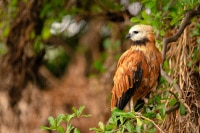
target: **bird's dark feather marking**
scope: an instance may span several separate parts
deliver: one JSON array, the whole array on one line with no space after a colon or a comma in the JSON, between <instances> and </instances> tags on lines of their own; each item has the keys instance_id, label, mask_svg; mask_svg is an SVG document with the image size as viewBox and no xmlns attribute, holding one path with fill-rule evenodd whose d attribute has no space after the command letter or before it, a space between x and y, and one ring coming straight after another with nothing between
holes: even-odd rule
<instances>
[{"instance_id":1,"label":"bird's dark feather marking","mask_svg":"<svg viewBox=\"0 0 200 133\"><path fill-rule=\"evenodd\" d=\"M136 104L134 108L134 109L136 112L140 110L144 105L145 103L143 99L139 99L136 103ZM147 98L149 99L150 95L150 93L152 92L150 92L144 97Z\"/></svg>"},{"instance_id":2,"label":"bird's dark feather marking","mask_svg":"<svg viewBox=\"0 0 200 133\"><path fill-rule=\"evenodd\" d=\"M144 105L144 103L145 103L143 99L139 99L136 104L134 108L134 109L136 112L140 110Z\"/></svg>"},{"instance_id":3,"label":"bird's dark feather marking","mask_svg":"<svg viewBox=\"0 0 200 133\"><path fill-rule=\"evenodd\" d=\"M129 86L131 86L131 77L129 75L128 78Z\"/></svg>"},{"instance_id":4,"label":"bird's dark feather marking","mask_svg":"<svg viewBox=\"0 0 200 133\"><path fill-rule=\"evenodd\" d=\"M121 97L118 99L117 104L117 108L123 110L127 103L128 103L134 92L140 85L142 80L143 72L142 68L141 67L141 63L143 62L140 62L137 66L137 70L135 71L133 71L133 81L134 79L133 83L133 87L128 89L127 91L123 93Z\"/></svg>"},{"instance_id":5,"label":"bird's dark feather marking","mask_svg":"<svg viewBox=\"0 0 200 133\"><path fill-rule=\"evenodd\" d=\"M133 45L146 45L147 42L150 42L148 38L143 38L145 39L133 41Z\"/></svg>"},{"instance_id":6,"label":"bird's dark feather marking","mask_svg":"<svg viewBox=\"0 0 200 133\"><path fill-rule=\"evenodd\" d=\"M161 73L160 71L158 76L157 83L158 83L157 87L160 85Z\"/></svg>"}]
</instances>

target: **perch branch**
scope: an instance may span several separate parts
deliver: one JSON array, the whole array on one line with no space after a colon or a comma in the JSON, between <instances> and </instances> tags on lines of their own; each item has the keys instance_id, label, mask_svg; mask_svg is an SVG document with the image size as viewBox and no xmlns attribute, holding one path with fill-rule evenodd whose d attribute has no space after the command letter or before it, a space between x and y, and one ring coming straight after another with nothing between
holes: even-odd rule
<instances>
[{"instance_id":1,"label":"perch branch","mask_svg":"<svg viewBox=\"0 0 200 133\"><path fill-rule=\"evenodd\" d=\"M169 43L177 41L178 39L181 35L186 27L191 23L191 19L196 16L199 15L200 15L200 5L198 5L195 9L187 11L184 16L185 16L182 21L178 30L174 35L167 38L165 38L164 37L163 42L162 57L164 63L166 56L167 46ZM178 98L179 102L178 102L172 107L168 109L166 113L168 114L178 109L179 107L180 102L187 108L189 112L191 112L187 105L184 105L186 104L182 102L182 92L180 88L177 83L172 82L175 81L166 73L165 72L162 68L161 66L161 75L171 84L173 84L173 86L176 90L178 92L179 96Z\"/></svg>"},{"instance_id":2,"label":"perch branch","mask_svg":"<svg viewBox=\"0 0 200 133\"><path fill-rule=\"evenodd\" d=\"M160 133L164 133L160 127L152 120L144 116L137 112L135 112L136 114L136 118L143 118L143 119L148 121L152 123L160 132Z\"/></svg>"},{"instance_id":3,"label":"perch branch","mask_svg":"<svg viewBox=\"0 0 200 133\"><path fill-rule=\"evenodd\" d=\"M152 120L144 116L142 116L140 117L148 121L149 121L158 129L160 133L164 133L160 127Z\"/></svg>"}]
</instances>

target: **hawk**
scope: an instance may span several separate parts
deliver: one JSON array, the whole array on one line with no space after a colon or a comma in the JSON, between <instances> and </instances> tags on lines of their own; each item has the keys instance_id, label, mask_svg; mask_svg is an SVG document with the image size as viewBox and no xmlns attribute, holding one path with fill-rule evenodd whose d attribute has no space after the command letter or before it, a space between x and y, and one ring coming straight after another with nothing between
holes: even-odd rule
<instances>
[{"instance_id":1,"label":"hawk","mask_svg":"<svg viewBox=\"0 0 200 133\"><path fill-rule=\"evenodd\" d=\"M131 47L124 53L123 53L118 62L116 71L113 81L114 79L114 85L112 90L111 109L111 110L115 107L122 110L127 110L132 111L136 105L137 101L141 100L143 98L148 94L152 91L151 90L157 86L158 81L160 74L160 66L162 62L162 58L161 54L155 45L155 39L153 31L153 28L149 25L135 25L130 29L128 34L126 37L127 39L131 39L132 43Z\"/></svg>"}]
</instances>

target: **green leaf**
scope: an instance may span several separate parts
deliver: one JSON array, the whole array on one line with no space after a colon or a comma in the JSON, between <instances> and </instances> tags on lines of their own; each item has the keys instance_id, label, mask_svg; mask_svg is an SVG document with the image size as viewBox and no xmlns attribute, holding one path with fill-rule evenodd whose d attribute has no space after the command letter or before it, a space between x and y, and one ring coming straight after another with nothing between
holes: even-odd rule
<instances>
[{"instance_id":1,"label":"green leaf","mask_svg":"<svg viewBox=\"0 0 200 133\"><path fill-rule=\"evenodd\" d=\"M110 119L109 118L108 123L112 124L116 124L117 126L117 120L118 122L117 116L113 115L112 115Z\"/></svg>"},{"instance_id":2,"label":"green leaf","mask_svg":"<svg viewBox=\"0 0 200 133\"><path fill-rule=\"evenodd\" d=\"M67 122L68 122L75 117L76 117L75 114L66 114L64 118L62 119Z\"/></svg>"},{"instance_id":3,"label":"green leaf","mask_svg":"<svg viewBox=\"0 0 200 133\"><path fill-rule=\"evenodd\" d=\"M160 114L158 113L157 112L156 117L158 120L162 120L162 118Z\"/></svg>"},{"instance_id":4,"label":"green leaf","mask_svg":"<svg viewBox=\"0 0 200 133\"><path fill-rule=\"evenodd\" d=\"M136 118L137 122L138 127L139 126L142 126L143 122L138 118Z\"/></svg>"},{"instance_id":5,"label":"green leaf","mask_svg":"<svg viewBox=\"0 0 200 133\"><path fill-rule=\"evenodd\" d=\"M177 12L177 9L173 7L170 7L168 10L171 12Z\"/></svg>"},{"instance_id":6,"label":"green leaf","mask_svg":"<svg viewBox=\"0 0 200 133\"><path fill-rule=\"evenodd\" d=\"M153 112L147 112L149 113L145 113L144 116L150 118L154 118L155 117L155 113Z\"/></svg>"},{"instance_id":7,"label":"green leaf","mask_svg":"<svg viewBox=\"0 0 200 133\"><path fill-rule=\"evenodd\" d=\"M165 113L166 111L164 107L160 109L160 114L164 119Z\"/></svg>"},{"instance_id":8,"label":"green leaf","mask_svg":"<svg viewBox=\"0 0 200 133\"><path fill-rule=\"evenodd\" d=\"M120 124L122 124L127 120L123 118L125 117L119 116Z\"/></svg>"},{"instance_id":9,"label":"green leaf","mask_svg":"<svg viewBox=\"0 0 200 133\"><path fill-rule=\"evenodd\" d=\"M180 104L180 113L181 115L185 115L186 113L185 106L184 108L183 104Z\"/></svg>"},{"instance_id":10,"label":"green leaf","mask_svg":"<svg viewBox=\"0 0 200 133\"><path fill-rule=\"evenodd\" d=\"M104 129L104 125L103 122L100 121L98 124L98 126L101 128L99 129Z\"/></svg>"},{"instance_id":11,"label":"green leaf","mask_svg":"<svg viewBox=\"0 0 200 133\"><path fill-rule=\"evenodd\" d=\"M168 61L164 61L164 63L163 67L166 71L166 72L170 70L169 66L169 62Z\"/></svg>"},{"instance_id":12,"label":"green leaf","mask_svg":"<svg viewBox=\"0 0 200 133\"><path fill-rule=\"evenodd\" d=\"M74 133L80 133L80 130L76 128L74 129Z\"/></svg>"},{"instance_id":13,"label":"green leaf","mask_svg":"<svg viewBox=\"0 0 200 133\"><path fill-rule=\"evenodd\" d=\"M67 125L66 133L71 133L71 131L75 128L70 124Z\"/></svg>"},{"instance_id":14,"label":"green leaf","mask_svg":"<svg viewBox=\"0 0 200 133\"><path fill-rule=\"evenodd\" d=\"M151 8L156 6L156 2L154 1L146 1L145 5L147 8Z\"/></svg>"},{"instance_id":15,"label":"green leaf","mask_svg":"<svg viewBox=\"0 0 200 133\"><path fill-rule=\"evenodd\" d=\"M155 99L156 103L160 104L161 102L161 97L162 96L159 95L155 96Z\"/></svg>"},{"instance_id":16,"label":"green leaf","mask_svg":"<svg viewBox=\"0 0 200 133\"><path fill-rule=\"evenodd\" d=\"M59 126L57 129L58 132L60 133L64 133L65 132L63 127Z\"/></svg>"},{"instance_id":17,"label":"green leaf","mask_svg":"<svg viewBox=\"0 0 200 133\"><path fill-rule=\"evenodd\" d=\"M130 21L133 23L138 23L142 20L141 19L137 17L133 17L133 19L132 17Z\"/></svg>"},{"instance_id":18,"label":"green leaf","mask_svg":"<svg viewBox=\"0 0 200 133\"><path fill-rule=\"evenodd\" d=\"M51 128L50 127L42 126L41 125L40 129L45 130L51 130Z\"/></svg>"},{"instance_id":19,"label":"green leaf","mask_svg":"<svg viewBox=\"0 0 200 133\"><path fill-rule=\"evenodd\" d=\"M138 118L135 119L137 120L136 129L137 133L141 133L141 129L143 122Z\"/></svg>"},{"instance_id":20,"label":"green leaf","mask_svg":"<svg viewBox=\"0 0 200 133\"><path fill-rule=\"evenodd\" d=\"M51 116L49 118L48 116L48 121L51 126L55 126L56 128L56 123L54 118Z\"/></svg>"},{"instance_id":21,"label":"green leaf","mask_svg":"<svg viewBox=\"0 0 200 133\"><path fill-rule=\"evenodd\" d=\"M164 30L160 30L160 35L163 36L165 35L165 31Z\"/></svg>"},{"instance_id":22,"label":"green leaf","mask_svg":"<svg viewBox=\"0 0 200 133\"><path fill-rule=\"evenodd\" d=\"M129 121L125 123L125 126L128 131L129 132L133 132L134 131L134 127L132 122L130 121Z\"/></svg>"},{"instance_id":23,"label":"green leaf","mask_svg":"<svg viewBox=\"0 0 200 133\"><path fill-rule=\"evenodd\" d=\"M144 19L147 19L148 17L147 13L145 12L147 11L143 11L141 14Z\"/></svg>"},{"instance_id":24,"label":"green leaf","mask_svg":"<svg viewBox=\"0 0 200 133\"><path fill-rule=\"evenodd\" d=\"M141 127L138 123L136 126L136 129L137 133L141 133Z\"/></svg>"},{"instance_id":25,"label":"green leaf","mask_svg":"<svg viewBox=\"0 0 200 133\"><path fill-rule=\"evenodd\" d=\"M72 110L77 117L79 113L77 108L73 107Z\"/></svg>"},{"instance_id":26,"label":"green leaf","mask_svg":"<svg viewBox=\"0 0 200 133\"><path fill-rule=\"evenodd\" d=\"M111 131L116 128L116 124L118 123L114 124L109 122L109 123L105 125L106 132L107 131Z\"/></svg>"},{"instance_id":27,"label":"green leaf","mask_svg":"<svg viewBox=\"0 0 200 133\"><path fill-rule=\"evenodd\" d=\"M98 128L91 128L88 130L92 131L96 131L96 133L101 132L103 132L102 129Z\"/></svg>"},{"instance_id":28,"label":"green leaf","mask_svg":"<svg viewBox=\"0 0 200 133\"><path fill-rule=\"evenodd\" d=\"M42 37L44 40L48 39L51 35L49 27L47 27L47 26L43 28L42 33Z\"/></svg>"},{"instance_id":29,"label":"green leaf","mask_svg":"<svg viewBox=\"0 0 200 133\"><path fill-rule=\"evenodd\" d=\"M85 106L80 106L80 107L78 111L78 115L80 116L83 112L83 111L85 108Z\"/></svg>"},{"instance_id":30,"label":"green leaf","mask_svg":"<svg viewBox=\"0 0 200 133\"><path fill-rule=\"evenodd\" d=\"M56 119L56 124L58 127L63 120L64 116L64 115L65 114L59 114L59 115Z\"/></svg>"},{"instance_id":31,"label":"green leaf","mask_svg":"<svg viewBox=\"0 0 200 133\"><path fill-rule=\"evenodd\" d=\"M178 21L177 18L173 18L171 22L170 23L171 26L175 25Z\"/></svg>"},{"instance_id":32,"label":"green leaf","mask_svg":"<svg viewBox=\"0 0 200 133\"><path fill-rule=\"evenodd\" d=\"M176 105L174 104L178 101L175 99L171 99L169 103L170 106Z\"/></svg>"}]
</instances>

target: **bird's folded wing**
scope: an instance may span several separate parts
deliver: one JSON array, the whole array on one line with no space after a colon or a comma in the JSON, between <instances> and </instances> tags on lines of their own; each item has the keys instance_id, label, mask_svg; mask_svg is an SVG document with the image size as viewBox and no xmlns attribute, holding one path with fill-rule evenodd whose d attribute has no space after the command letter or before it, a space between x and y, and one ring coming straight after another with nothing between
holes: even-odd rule
<instances>
[{"instance_id":1,"label":"bird's folded wing","mask_svg":"<svg viewBox=\"0 0 200 133\"><path fill-rule=\"evenodd\" d=\"M121 56L121 57L118 63L117 70L114 77L114 86L112 90L112 97L111 104L111 108L112 110L115 106L116 107L120 109L123 109L126 105L130 99L136 89L139 88L140 84L145 73L142 71L144 71L143 69L145 68L146 60L143 53L136 51L138 52L131 52L131 54L128 53L130 52L127 52Z\"/></svg>"}]
</instances>

